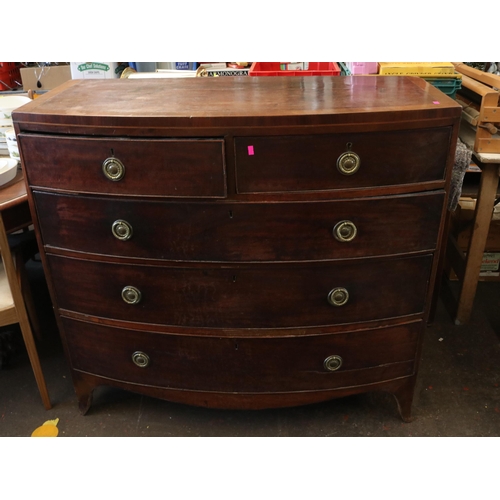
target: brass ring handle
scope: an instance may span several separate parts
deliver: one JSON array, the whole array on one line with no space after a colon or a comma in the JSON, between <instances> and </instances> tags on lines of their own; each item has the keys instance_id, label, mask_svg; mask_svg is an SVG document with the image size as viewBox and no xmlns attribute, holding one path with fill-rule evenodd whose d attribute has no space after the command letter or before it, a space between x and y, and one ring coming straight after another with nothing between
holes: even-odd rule
<instances>
[{"instance_id":1,"label":"brass ring handle","mask_svg":"<svg viewBox=\"0 0 500 500\"><path fill-rule=\"evenodd\" d=\"M343 361L341 357L337 355L331 355L326 358L323 363L324 367L327 371L335 371L339 369L342 365Z\"/></svg>"},{"instance_id":2,"label":"brass ring handle","mask_svg":"<svg viewBox=\"0 0 500 500\"><path fill-rule=\"evenodd\" d=\"M135 365L141 368L144 368L148 366L150 362L150 360L149 356L145 353L141 351L137 351L132 354L132 360Z\"/></svg>"},{"instance_id":3,"label":"brass ring handle","mask_svg":"<svg viewBox=\"0 0 500 500\"><path fill-rule=\"evenodd\" d=\"M112 232L113 236L119 240L124 241L128 240L132 237L133 233L132 226L128 222L124 220L118 219L112 225Z\"/></svg>"},{"instance_id":4,"label":"brass ring handle","mask_svg":"<svg viewBox=\"0 0 500 500\"><path fill-rule=\"evenodd\" d=\"M123 163L118 159L114 157L110 157L105 160L102 165L102 169L104 174L108 180L115 181L120 181L124 177L125 173L125 167Z\"/></svg>"},{"instance_id":5,"label":"brass ring handle","mask_svg":"<svg viewBox=\"0 0 500 500\"><path fill-rule=\"evenodd\" d=\"M348 151L341 154L337 160L337 168L341 174L346 175L351 175L357 172L360 167L361 161L359 156L355 153L351 151Z\"/></svg>"},{"instance_id":6,"label":"brass ring handle","mask_svg":"<svg viewBox=\"0 0 500 500\"><path fill-rule=\"evenodd\" d=\"M341 242L350 242L356 237L357 233L357 229L354 223L348 220L344 220L339 222L335 225L333 230L333 234L336 239Z\"/></svg>"},{"instance_id":7,"label":"brass ring handle","mask_svg":"<svg viewBox=\"0 0 500 500\"><path fill-rule=\"evenodd\" d=\"M140 290L133 286L125 286L122 290L121 295L123 300L128 304L137 304L141 301L142 295L140 291Z\"/></svg>"},{"instance_id":8,"label":"brass ring handle","mask_svg":"<svg viewBox=\"0 0 500 500\"><path fill-rule=\"evenodd\" d=\"M349 294L346 288L338 287L331 290L328 295L327 299L330 305L335 306L342 306L348 302L349 298Z\"/></svg>"}]
</instances>

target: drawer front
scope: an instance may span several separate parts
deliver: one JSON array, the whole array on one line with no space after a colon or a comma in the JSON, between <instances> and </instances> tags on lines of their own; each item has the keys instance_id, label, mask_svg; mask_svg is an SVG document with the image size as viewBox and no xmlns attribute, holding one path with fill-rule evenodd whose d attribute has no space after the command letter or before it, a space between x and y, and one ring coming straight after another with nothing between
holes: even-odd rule
<instances>
[{"instance_id":1,"label":"drawer front","mask_svg":"<svg viewBox=\"0 0 500 500\"><path fill-rule=\"evenodd\" d=\"M432 259L430 255L381 261L374 260L341 262L327 265L260 265L211 267L207 266L190 268L129 265L89 261L49 255L48 262L59 308L85 314L122 320L191 327L224 328L273 328L330 325L359 322L423 313ZM347 289L348 299L344 305L330 305L328 298L331 292L337 303L347 296L344 291L336 289ZM139 299L138 303L127 303L121 293L128 299Z\"/></svg>"},{"instance_id":2,"label":"drawer front","mask_svg":"<svg viewBox=\"0 0 500 500\"><path fill-rule=\"evenodd\" d=\"M62 318L73 369L127 382L178 389L230 392L270 392L329 389L378 382L412 374L421 322L384 329L333 335L274 338L235 338L189 337L111 328ZM332 372L325 367L325 360L331 356L338 356L330 364L331 369L341 366Z\"/></svg>"},{"instance_id":3,"label":"drawer front","mask_svg":"<svg viewBox=\"0 0 500 500\"><path fill-rule=\"evenodd\" d=\"M235 147L237 188L239 193L319 191L419 183L444 179L447 156L450 148L451 129L447 127L431 129L350 134L262 137L235 137ZM359 156L359 170L347 176L337 169L337 160L349 150ZM355 167L349 161L343 165L349 171Z\"/></svg>"},{"instance_id":4,"label":"drawer front","mask_svg":"<svg viewBox=\"0 0 500 500\"><path fill-rule=\"evenodd\" d=\"M433 250L436 246L445 193L440 192L359 200L304 203L195 203L147 202L35 192L34 196L44 242L48 246L99 254L156 259L206 261L301 261L338 259ZM118 238L112 230L116 221L124 221L130 226L131 236L124 240ZM341 230L347 224L346 235Z\"/></svg>"},{"instance_id":5,"label":"drawer front","mask_svg":"<svg viewBox=\"0 0 500 500\"><path fill-rule=\"evenodd\" d=\"M114 138L69 138L20 134L18 139L22 152L22 156L30 185L79 192L140 195L153 195L173 197L225 197L226 193L225 168L223 150L225 141L219 140L120 139ZM103 165L106 160L111 160L106 164L108 173L120 180L111 180L104 174ZM121 161L122 168L116 161Z\"/></svg>"}]
</instances>

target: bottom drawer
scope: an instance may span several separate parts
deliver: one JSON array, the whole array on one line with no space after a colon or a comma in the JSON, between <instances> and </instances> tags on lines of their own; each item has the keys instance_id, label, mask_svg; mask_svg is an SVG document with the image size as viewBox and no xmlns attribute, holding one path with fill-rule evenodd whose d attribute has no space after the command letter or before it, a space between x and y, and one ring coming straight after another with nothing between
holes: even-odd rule
<instances>
[{"instance_id":1,"label":"bottom drawer","mask_svg":"<svg viewBox=\"0 0 500 500\"><path fill-rule=\"evenodd\" d=\"M266 393L331 389L380 382L413 374L419 334L422 328L422 321L390 327L349 333L272 338L222 338L202 336L185 336L134 331L61 318L73 369L129 383L184 390ZM135 353L137 365L133 361Z\"/></svg>"}]
</instances>

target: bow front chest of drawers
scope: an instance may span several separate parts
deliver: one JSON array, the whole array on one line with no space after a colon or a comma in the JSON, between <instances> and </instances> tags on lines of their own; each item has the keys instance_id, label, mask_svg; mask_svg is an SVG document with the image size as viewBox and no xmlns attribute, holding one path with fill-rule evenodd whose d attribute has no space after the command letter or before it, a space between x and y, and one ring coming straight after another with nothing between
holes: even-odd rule
<instances>
[{"instance_id":1,"label":"bow front chest of drawers","mask_svg":"<svg viewBox=\"0 0 500 500\"><path fill-rule=\"evenodd\" d=\"M109 385L176 402L219 408L254 409L300 405L368 391L385 390L395 395L402 418L409 420L422 339L437 273L460 110L460 106L418 77L244 77L155 80L70 81L16 111L14 118L31 207L45 271L81 411L87 412L96 386Z\"/></svg>"}]
</instances>

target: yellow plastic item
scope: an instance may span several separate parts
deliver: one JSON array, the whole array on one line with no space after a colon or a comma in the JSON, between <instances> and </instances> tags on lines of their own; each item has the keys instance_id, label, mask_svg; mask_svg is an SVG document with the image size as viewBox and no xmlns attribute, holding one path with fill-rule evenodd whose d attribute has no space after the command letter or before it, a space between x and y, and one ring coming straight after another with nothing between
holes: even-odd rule
<instances>
[{"instance_id":1,"label":"yellow plastic item","mask_svg":"<svg viewBox=\"0 0 500 500\"><path fill-rule=\"evenodd\" d=\"M426 77L453 75L455 74L455 66L450 62L379 62L379 75L404 75Z\"/></svg>"},{"instance_id":2,"label":"yellow plastic item","mask_svg":"<svg viewBox=\"0 0 500 500\"><path fill-rule=\"evenodd\" d=\"M57 437L59 431L57 427L59 420L58 418L56 419L47 421L33 431L30 437Z\"/></svg>"}]
</instances>

